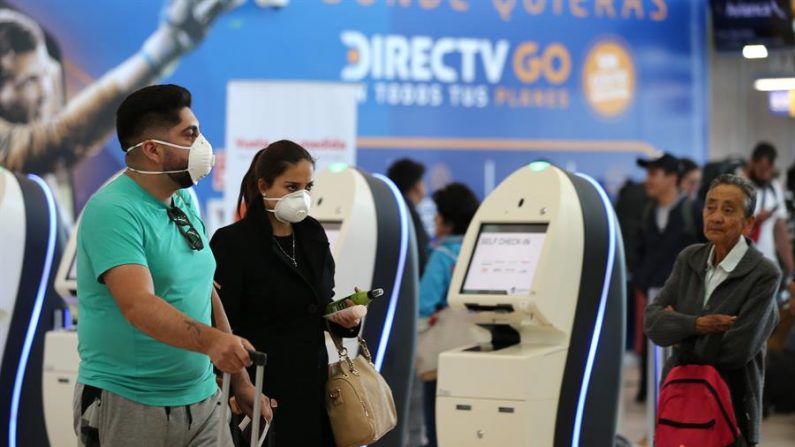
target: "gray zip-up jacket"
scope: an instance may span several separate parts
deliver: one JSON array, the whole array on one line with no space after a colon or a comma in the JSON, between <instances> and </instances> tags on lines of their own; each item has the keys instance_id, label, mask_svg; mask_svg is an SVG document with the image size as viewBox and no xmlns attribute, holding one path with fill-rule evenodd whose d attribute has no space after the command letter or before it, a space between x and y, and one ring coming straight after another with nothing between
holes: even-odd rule
<instances>
[{"instance_id":1,"label":"gray zip-up jacket","mask_svg":"<svg viewBox=\"0 0 795 447\"><path fill-rule=\"evenodd\" d=\"M734 270L713 292L708 302L704 304L707 258L713 243L690 245L678 255L672 273L654 301L645 308L644 331L654 343L662 346L674 346L673 353L664 366L663 377L678 363L697 363L713 365L721 374L730 389L738 423L747 441L753 443L759 443L766 343L778 320L775 297L780 281L780 270L749 242L749 248ZM738 316L731 329L724 334L700 335L696 330L696 318L707 314L724 314ZM664 310L671 305L675 311Z\"/></svg>"}]
</instances>

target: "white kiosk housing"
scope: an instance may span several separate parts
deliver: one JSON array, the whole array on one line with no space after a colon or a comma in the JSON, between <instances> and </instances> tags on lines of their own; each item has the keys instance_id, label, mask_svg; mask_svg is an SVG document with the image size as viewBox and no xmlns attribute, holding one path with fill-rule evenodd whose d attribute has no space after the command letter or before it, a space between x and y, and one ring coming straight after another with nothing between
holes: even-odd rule
<instances>
[{"instance_id":1,"label":"white kiosk housing","mask_svg":"<svg viewBox=\"0 0 795 447\"><path fill-rule=\"evenodd\" d=\"M624 331L625 294L623 248L612 206L598 184L586 176L569 173L543 162L536 162L513 173L485 199L467 230L447 299L452 307L469 309L476 323L490 330L493 338L488 346L466 346L440 355L436 408L438 441L440 446L613 446L619 405Z\"/></svg>"},{"instance_id":2,"label":"white kiosk housing","mask_svg":"<svg viewBox=\"0 0 795 447\"><path fill-rule=\"evenodd\" d=\"M16 174L0 167L0 246L4 260L0 275L0 388L3 396L0 400L0 444L13 447L47 445L47 434L42 428L44 421L42 406L42 369L45 333L61 322L54 315L63 315L65 306L53 289L55 269L63 247L63 230L53 196L47 184L37 176Z\"/></svg>"},{"instance_id":3,"label":"white kiosk housing","mask_svg":"<svg viewBox=\"0 0 795 447\"><path fill-rule=\"evenodd\" d=\"M323 225L328 236L336 266L335 279L336 298L341 299L353 292L355 286L363 290L382 287L386 293L380 299L371 303L363 325L362 334L374 356L374 363L392 389L398 414L398 426L379 441L376 445L402 447L406 437L411 380L415 355L418 276L416 246L414 229L402 195L388 178L378 175L371 175L343 164L336 164L316 175L312 195L311 215ZM345 340L350 352L358 352L354 340ZM330 360L338 357L335 349L330 348Z\"/></svg>"}]
</instances>

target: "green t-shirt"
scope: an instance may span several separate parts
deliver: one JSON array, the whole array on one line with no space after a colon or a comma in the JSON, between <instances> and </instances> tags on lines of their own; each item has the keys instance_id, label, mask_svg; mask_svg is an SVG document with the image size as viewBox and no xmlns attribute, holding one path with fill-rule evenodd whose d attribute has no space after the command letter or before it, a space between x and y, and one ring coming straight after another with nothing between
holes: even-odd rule
<instances>
[{"instance_id":1,"label":"green t-shirt","mask_svg":"<svg viewBox=\"0 0 795 447\"><path fill-rule=\"evenodd\" d=\"M188 405L207 399L217 389L210 360L206 355L177 348L160 342L138 330L125 319L101 277L105 272L120 265L137 264L148 268L152 277L156 294L189 317L207 325L211 324L211 287L216 264L204 232L204 226L187 192L180 190L173 196L174 204L184 212L201 235L205 247L199 251L192 250L176 225L168 218L166 205L153 197L127 175L121 175L96 193L88 202L79 223L77 249L78 328L80 363L78 382L104 389L141 404L156 406Z\"/></svg>"}]
</instances>

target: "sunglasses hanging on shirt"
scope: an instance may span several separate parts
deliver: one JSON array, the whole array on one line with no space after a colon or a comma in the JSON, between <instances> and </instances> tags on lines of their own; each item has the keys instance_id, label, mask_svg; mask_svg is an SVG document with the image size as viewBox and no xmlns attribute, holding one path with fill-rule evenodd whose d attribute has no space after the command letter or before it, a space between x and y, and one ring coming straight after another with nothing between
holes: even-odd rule
<instances>
[{"instance_id":1,"label":"sunglasses hanging on shirt","mask_svg":"<svg viewBox=\"0 0 795 447\"><path fill-rule=\"evenodd\" d=\"M167 209L167 213L171 221L176 224L180 232L185 239L192 250L199 251L203 249L204 247L201 237L184 212L172 202L171 207Z\"/></svg>"}]
</instances>

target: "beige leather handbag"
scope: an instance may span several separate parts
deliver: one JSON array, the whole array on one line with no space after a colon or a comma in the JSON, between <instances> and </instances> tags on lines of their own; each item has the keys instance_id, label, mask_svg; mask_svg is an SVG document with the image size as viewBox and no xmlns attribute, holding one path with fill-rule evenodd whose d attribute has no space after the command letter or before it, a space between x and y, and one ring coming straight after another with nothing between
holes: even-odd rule
<instances>
[{"instance_id":1,"label":"beige leather handbag","mask_svg":"<svg viewBox=\"0 0 795 447\"><path fill-rule=\"evenodd\" d=\"M396 410L391 390L382 376L375 370L370 353L362 337L357 338L363 354L353 359L348 356L347 349L342 346L341 338L331 335L340 356L340 361L329 366L329 377L326 387L326 406L337 447L357 447L375 442L395 427L397 422Z\"/></svg>"}]
</instances>

